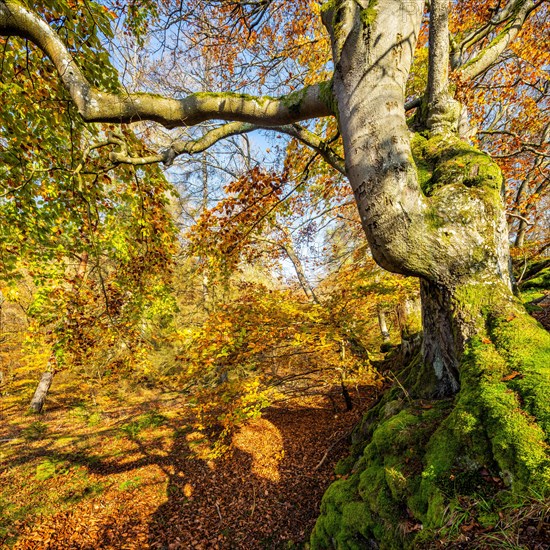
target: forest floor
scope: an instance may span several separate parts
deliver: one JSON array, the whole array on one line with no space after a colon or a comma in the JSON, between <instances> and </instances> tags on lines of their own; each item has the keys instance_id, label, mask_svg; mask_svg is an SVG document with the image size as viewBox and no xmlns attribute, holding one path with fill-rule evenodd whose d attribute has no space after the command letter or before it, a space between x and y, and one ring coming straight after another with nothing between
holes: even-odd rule
<instances>
[{"instance_id":1,"label":"forest floor","mask_svg":"<svg viewBox=\"0 0 550 550\"><path fill-rule=\"evenodd\" d=\"M21 549L131 549L135 548L254 549L301 548L313 528L323 493L334 478L334 464L347 453L350 431L378 394L374 387L355 388L352 393L355 406L351 412L344 412L344 402L335 388L333 399L321 397L290 401L265 411L261 418L248 421L233 435L232 450L220 458L208 459L209 441L200 433L193 430L185 400L180 394L150 390L128 393L119 388L78 401L67 397L79 389L60 379L52 389L46 410L40 417L23 415L21 404L3 401L3 419L0 425L0 546Z\"/></svg>"},{"instance_id":2,"label":"forest floor","mask_svg":"<svg viewBox=\"0 0 550 550\"><path fill-rule=\"evenodd\" d=\"M379 396L379 386L353 388L354 409L347 413L339 388L334 388L332 394L288 401L265 410L260 418L247 421L233 435L231 451L216 459L209 457L212 441L194 429L186 396L174 391L138 388L123 380L109 382L100 389L61 373L56 379L42 416L25 415L25 403L20 396L3 396L0 400L0 547L22 550L107 549L303 549L317 517L323 492L335 478L334 465L347 454L351 429ZM541 513L522 523L521 538L530 542L521 548L548 548L544 542L550 531L548 517L541 523ZM453 542L442 540L440 548L470 548L479 527L466 525L467 531ZM550 331L550 293L532 313Z\"/></svg>"}]
</instances>

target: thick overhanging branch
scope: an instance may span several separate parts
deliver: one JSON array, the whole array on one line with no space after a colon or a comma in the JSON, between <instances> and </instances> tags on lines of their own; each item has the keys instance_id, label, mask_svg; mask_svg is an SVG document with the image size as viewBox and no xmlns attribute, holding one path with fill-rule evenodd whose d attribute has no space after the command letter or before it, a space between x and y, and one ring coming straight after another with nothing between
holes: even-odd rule
<instances>
[{"instance_id":1,"label":"thick overhanging branch","mask_svg":"<svg viewBox=\"0 0 550 550\"><path fill-rule=\"evenodd\" d=\"M265 126L278 126L308 119L333 115L330 106L323 100L322 85L312 85L280 98L251 96L233 93L196 93L179 100L147 93L107 93L94 88L85 77L61 40L51 27L35 13L14 1L0 0L0 36L18 36L29 40L44 52L54 64L64 85L84 120L91 122L105 122L126 123L143 120L155 121L169 128L195 125L203 121L215 119L253 123Z\"/></svg>"},{"instance_id":2,"label":"thick overhanging branch","mask_svg":"<svg viewBox=\"0 0 550 550\"><path fill-rule=\"evenodd\" d=\"M466 80L472 79L484 72L493 65L516 37L530 14L548 0L510 0L500 14L494 18L482 28L469 34L458 44L454 45L451 57L453 68L457 70L461 77ZM502 24L505 24L504 28L493 38L489 44L472 59L466 62L461 62L465 50L479 42Z\"/></svg>"},{"instance_id":3,"label":"thick overhanging branch","mask_svg":"<svg viewBox=\"0 0 550 550\"><path fill-rule=\"evenodd\" d=\"M119 147L118 151L110 153L111 162L138 165L144 165L162 162L167 166L171 165L175 158L183 154L195 154L204 151L219 141L232 136L242 134L261 129L270 130L286 134L296 138L319 153L328 164L344 175L345 171L344 160L327 145L319 136L297 124L278 126L273 127L246 123L232 122L211 130L201 137L195 140L184 140L174 142L171 147L160 153L144 157L132 157L129 153L125 143L118 134L111 134L111 142Z\"/></svg>"}]
</instances>

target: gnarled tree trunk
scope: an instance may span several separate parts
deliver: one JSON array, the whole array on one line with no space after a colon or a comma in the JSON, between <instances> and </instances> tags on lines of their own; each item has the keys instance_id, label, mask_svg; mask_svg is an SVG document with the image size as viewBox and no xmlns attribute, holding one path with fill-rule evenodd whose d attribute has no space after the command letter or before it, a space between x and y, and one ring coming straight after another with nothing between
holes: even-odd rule
<instances>
[{"instance_id":1,"label":"gnarled tree trunk","mask_svg":"<svg viewBox=\"0 0 550 550\"><path fill-rule=\"evenodd\" d=\"M415 545L415 531L408 528L412 522L420 526L425 541L447 522L449 509L475 494L482 482L491 494L486 499L496 516L503 487L521 495L550 483L550 462L546 440L550 431L550 408L543 393L550 392L550 336L529 316L512 294L509 266L509 243L502 196L502 174L490 157L459 139L457 129L461 107L443 92L442 82L435 82L423 115L423 134L412 134L405 123L404 91L424 2L334 0L327 4L322 17L331 35L335 64L334 87L346 157L346 169L356 197L363 225L376 262L392 272L420 277L424 335L421 354L414 359L400 381L367 416L356 435L355 463L349 462L348 476L333 484L324 496L320 517L311 538L312 548L403 548ZM483 480L487 472L499 483L489 484Z\"/></svg>"},{"instance_id":2,"label":"gnarled tree trunk","mask_svg":"<svg viewBox=\"0 0 550 550\"><path fill-rule=\"evenodd\" d=\"M371 3L363 10L358 2L336 1L329 4L322 15L332 37L333 55L336 63L333 88L338 103L340 128L344 142L347 173L355 194L364 229L376 261L390 271L419 277L422 281L422 308L424 325L430 334L424 341L424 359L433 366L438 380L434 393L438 395L453 395L459 388L457 366L465 338L471 334L466 321L453 305L455 292L464 286L477 283L505 287L511 292L508 258L508 236L501 193L502 179L500 171L489 157L460 140L455 134L460 112L457 102L444 98L430 113L431 137L412 136L405 119L404 91L423 9L423 1L405 2L394 0L382 3ZM432 174L422 186L417 173L417 163L421 163Z\"/></svg>"}]
</instances>

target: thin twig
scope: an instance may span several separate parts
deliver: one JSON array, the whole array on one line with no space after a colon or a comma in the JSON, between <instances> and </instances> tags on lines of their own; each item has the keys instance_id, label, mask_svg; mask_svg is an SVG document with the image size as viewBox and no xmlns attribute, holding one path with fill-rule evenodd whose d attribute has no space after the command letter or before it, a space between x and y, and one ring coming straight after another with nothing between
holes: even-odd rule
<instances>
[{"instance_id":1,"label":"thin twig","mask_svg":"<svg viewBox=\"0 0 550 550\"><path fill-rule=\"evenodd\" d=\"M220 519L220 522L224 521L223 520L218 503L216 501L215 505L218 515Z\"/></svg>"},{"instance_id":2,"label":"thin twig","mask_svg":"<svg viewBox=\"0 0 550 550\"><path fill-rule=\"evenodd\" d=\"M410 403L411 400L410 396L409 394L402 384L401 384L399 380L391 370L390 369L389 373L393 379L398 385L404 393L406 398Z\"/></svg>"},{"instance_id":3,"label":"thin twig","mask_svg":"<svg viewBox=\"0 0 550 550\"><path fill-rule=\"evenodd\" d=\"M507 212L507 215L521 220L527 224L528 225L534 225L534 223L529 221L528 219L521 215L515 213L509 212Z\"/></svg>"},{"instance_id":4,"label":"thin twig","mask_svg":"<svg viewBox=\"0 0 550 550\"><path fill-rule=\"evenodd\" d=\"M317 471L323 464L327 458L329 454L334 448L337 445L352 434L354 429L355 429L355 425L351 430L347 432L333 443L326 451L318 464L314 467L314 471Z\"/></svg>"}]
</instances>

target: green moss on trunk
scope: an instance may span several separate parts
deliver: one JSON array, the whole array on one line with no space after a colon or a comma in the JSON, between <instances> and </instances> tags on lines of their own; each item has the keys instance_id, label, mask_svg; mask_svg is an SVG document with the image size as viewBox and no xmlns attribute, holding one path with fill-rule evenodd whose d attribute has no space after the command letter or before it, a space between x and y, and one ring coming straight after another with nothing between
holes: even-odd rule
<instances>
[{"instance_id":1,"label":"green moss on trunk","mask_svg":"<svg viewBox=\"0 0 550 550\"><path fill-rule=\"evenodd\" d=\"M474 520L481 524L492 522L505 502L519 502L533 491L544 494L550 483L549 439L550 435L550 335L509 295L498 292L498 285L468 286L458 293L453 307L458 317L476 327L477 334L468 341L460 362L460 391L454 398L441 400L420 399L429 381L429 370L416 357L400 376L400 384L393 387L367 415L357 430L353 458L340 464L340 472L348 475L331 486L323 498L320 517L311 538L311 549L332 548L367 548L375 541L381 549L402 549L429 543L452 529L452 518L465 503L483 501L483 508L470 507L468 521Z\"/></svg>"},{"instance_id":2,"label":"green moss on trunk","mask_svg":"<svg viewBox=\"0 0 550 550\"><path fill-rule=\"evenodd\" d=\"M362 9L360 15L361 21L364 27L371 27L374 23L376 19L377 13L378 0L369 0L368 6L366 8Z\"/></svg>"},{"instance_id":3,"label":"green moss on trunk","mask_svg":"<svg viewBox=\"0 0 550 550\"><path fill-rule=\"evenodd\" d=\"M334 94L333 87L333 80L331 79L330 81L322 82L320 84L320 98L323 102L331 111L338 119L338 106L336 98Z\"/></svg>"},{"instance_id":4,"label":"green moss on trunk","mask_svg":"<svg viewBox=\"0 0 550 550\"><path fill-rule=\"evenodd\" d=\"M411 138L411 147L422 189L427 196L431 196L440 188L446 185L461 183L470 188L475 187L487 189L494 189L500 192L503 182L501 170L491 157L453 135L436 135L428 139L417 133Z\"/></svg>"}]
</instances>

